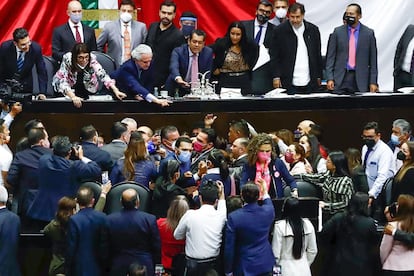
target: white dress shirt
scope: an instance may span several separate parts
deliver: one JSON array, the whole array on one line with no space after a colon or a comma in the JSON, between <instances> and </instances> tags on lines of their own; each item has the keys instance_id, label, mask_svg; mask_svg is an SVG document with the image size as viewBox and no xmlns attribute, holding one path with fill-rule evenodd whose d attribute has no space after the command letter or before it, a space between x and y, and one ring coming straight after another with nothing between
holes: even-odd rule
<instances>
[{"instance_id":1,"label":"white dress shirt","mask_svg":"<svg viewBox=\"0 0 414 276\"><path fill-rule=\"evenodd\" d=\"M310 81L309 59L307 47L305 43L303 35L305 30L304 24L302 21L302 25L297 29L292 26L292 28L297 37L297 50L294 68L293 75L292 84L295 86L307 86Z\"/></svg>"},{"instance_id":2,"label":"white dress shirt","mask_svg":"<svg viewBox=\"0 0 414 276\"><path fill-rule=\"evenodd\" d=\"M412 38L409 44L408 44L406 53L403 61L402 66L401 65L403 71L410 73L411 67L412 58L413 54L414 46L414 38Z\"/></svg>"},{"instance_id":3,"label":"white dress shirt","mask_svg":"<svg viewBox=\"0 0 414 276\"><path fill-rule=\"evenodd\" d=\"M217 211L213 205L204 204L197 210L188 210L181 219L177 227L174 232L174 237L178 240L186 239L185 248L185 252L188 257L199 259L206 259L216 257L219 255L220 248L222 240L222 232L226 219L226 205L225 200L218 200Z\"/></svg>"},{"instance_id":4,"label":"white dress shirt","mask_svg":"<svg viewBox=\"0 0 414 276\"><path fill-rule=\"evenodd\" d=\"M257 45L262 45L264 42L265 37L267 29L268 23L269 22L263 23L265 24L260 24L256 18L254 21L254 38L255 38L260 29L259 25L263 26L262 29L261 38L260 36L259 44Z\"/></svg>"},{"instance_id":5,"label":"white dress shirt","mask_svg":"<svg viewBox=\"0 0 414 276\"><path fill-rule=\"evenodd\" d=\"M80 21L76 26L78 26L78 30L80 34L81 40L82 42L86 41L84 39L83 29L83 27ZM73 35L76 41L76 34L75 24L70 20L69 21L68 20L69 24L69 25Z\"/></svg>"}]
</instances>

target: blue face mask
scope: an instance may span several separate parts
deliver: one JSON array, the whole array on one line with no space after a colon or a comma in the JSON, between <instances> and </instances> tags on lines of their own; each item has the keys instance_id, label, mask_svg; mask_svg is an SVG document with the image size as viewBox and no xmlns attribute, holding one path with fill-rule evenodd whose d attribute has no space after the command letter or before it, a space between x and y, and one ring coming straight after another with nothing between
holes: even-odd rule
<instances>
[{"instance_id":1,"label":"blue face mask","mask_svg":"<svg viewBox=\"0 0 414 276\"><path fill-rule=\"evenodd\" d=\"M191 152L189 151L181 151L179 155L177 156L178 160L182 163L186 163L190 162L191 156Z\"/></svg>"},{"instance_id":2,"label":"blue face mask","mask_svg":"<svg viewBox=\"0 0 414 276\"><path fill-rule=\"evenodd\" d=\"M183 26L182 27L182 32L185 37L187 37L191 35L191 33L195 28L195 26L185 25Z\"/></svg>"},{"instance_id":3,"label":"blue face mask","mask_svg":"<svg viewBox=\"0 0 414 276\"><path fill-rule=\"evenodd\" d=\"M76 24L80 22L82 19L82 13L70 13L70 18L72 22Z\"/></svg>"},{"instance_id":4,"label":"blue face mask","mask_svg":"<svg viewBox=\"0 0 414 276\"><path fill-rule=\"evenodd\" d=\"M392 144L395 146L399 145L400 144L399 137L393 134L391 134L391 139L390 139Z\"/></svg>"}]
</instances>

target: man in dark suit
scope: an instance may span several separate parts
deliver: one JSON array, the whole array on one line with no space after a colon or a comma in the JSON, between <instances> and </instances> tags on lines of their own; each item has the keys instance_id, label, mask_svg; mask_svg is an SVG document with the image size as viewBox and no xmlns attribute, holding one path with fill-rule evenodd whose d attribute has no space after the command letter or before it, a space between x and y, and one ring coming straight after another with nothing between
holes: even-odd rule
<instances>
[{"instance_id":1,"label":"man in dark suit","mask_svg":"<svg viewBox=\"0 0 414 276\"><path fill-rule=\"evenodd\" d=\"M136 8L134 0L122 0L120 4L120 19L107 23L98 38L97 43L97 47L99 51L103 51L106 44L107 46L107 54L113 58L118 66L130 58L131 50L138 46L139 44L144 43L147 35L146 25L140 21L133 20L133 15Z\"/></svg>"},{"instance_id":2,"label":"man in dark suit","mask_svg":"<svg viewBox=\"0 0 414 276\"><path fill-rule=\"evenodd\" d=\"M293 3L289 8L289 20L276 27L273 36L273 42L270 50L272 59L273 83L273 88L285 88L289 94L293 94L298 93L307 94L320 89L322 74L322 67L321 46L320 33L318 27L311 23L304 20L305 10L304 5L299 3Z\"/></svg>"},{"instance_id":3,"label":"man in dark suit","mask_svg":"<svg viewBox=\"0 0 414 276\"><path fill-rule=\"evenodd\" d=\"M193 30L188 40L188 45L184 44L174 49L171 56L170 67L170 74L167 80L166 87L172 97L176 88L178 88L180 96L190 93L190 87L197 87L197 82L199 81L199 77L198 73L205 74L205 79L210 79L211 72L213 61L213 54L212 49L208 47L204 47L206 34L203 30ZM196 79L192 81L192 74L194 71ZM193 64L198 65L195 69L191 68Z\"/></svg>"},{"instance_id":4,"label":"man in dark suit","mask_svg":"<svg viewBox=\"0 0 414 276\"><path fill-rule=\"evenodd\" d=\"M242 21L246 29L246 33L248 37L256 41L256 42L260 47L259 56L259 61L262 56L268 55L268 50L270 47L272 41L272 37L275 26L269 23L269 18L272 12L273 7L272 3L267 0L261 0L258 4L256 10L256 17L254 20ZM252 71L252 84L253 94L263 94L273 89L272 80L272 76L270 62L268 61L259 67Z\"/></svg>"},{"instance_id":5,"label":"man in dark suit","mask_svg":"<svg viewBox=\"0 0 414 276\"><path fill-rule=\"evenodd\" d=\"M394 79L394 91L396 91L402 87L410 87L414 86L414 72L413 74L414 66L414 25L409 24L400 39L398 43L397 48L395 53L394 64L394 73L393 71Z\"/></svg>"},{"instance_id":6,"label":"man in dark suit","mask_svg":"<svg viewBox=\"0 0 414 276\"><path fill-rule=\"evenodd\" d=\"M263 205L259 206L257 202L259 195L259 186L251 182L242 187L241 197L246 204L241 208L229 214L227 222L225 236L224 258L225 274L233 272L233 275L271 275L275 260L269 240L269 232L275 217L274 208L265 186L265 180L261 180L260 187L264 193L263 199Z\"/></svg>"},{"instance_id":7,"label":"man in dark suit","mask_svg":"<svg viewBox=\"0 0 414 276\"><path fill-rule=\"evenodd\" d=\"M169 68L171 56L173 49L185 43L184 36L182 32L173 24L173 20L176 14L176 4L173 2L167 0L161 3L159 12L160 22L155 22L150 25L146 42L153 50L154 54L154 68L157 73L154 79L154 86L160 88L160 89L164 87L169 74Z\"/></svg>"},{"instance_id":8,"label":"man in dark suit","mask_svg":"<svg viewBox=\"0 0 414 276\"><path fill-rule=\"evenodd\" d=\"M154 265L161 262L161 245L159 231L157 225L155 216L138 210L139 204L139 196L134 189L127 189L122 194L121 201L124 209L108 216L110 244L111 260L111 275L117 276L126 274L130 264L136 261L146 266L148 275L154 275Z\"/></svg>"},{"instance_id":9,"label":"man in dark suit","mask_svg":"<svg viewBox=\"0 0 414 276\"><path fill-rule=\"evenodd\" d=\"M97 146L98 140L98 133L96 129L92 125L88 125L81 128L80 133L81 145L83 149L84 156L96 162L100 166L102 171L111 171L114 164L109 153L103 150Z\"/></svg>"},{"instance_id":10,"label":"man in dark suit","mask_svg":"<svg viewBox=\"0 0 414 276\"><path fill-rule=\"evenodd\" d=\"M8 198L8 192L4 186L0 186L0 253L0 275L15 275L17 276L21 275L19 267L17 260L18 242L20 229L20 220L18 216L12 212L6 209L6 205Z\"/></svg>"},{"instance_id":11,"label":"man in dark suit","mask_svg":"<svg viewBox=\"0 0 414 276\"><path fill-rule=\"evenodd\" d=\"M163 99L159 99L149 92L154 89L154 75L153 68L151 64L153 55L151 47L144 44L140 44L131 52L131 59L127 61L117 70L110 74L111 78L115 79L120 90L125 92L129 98L133 98L139 100L145 99L146 101L155 103L164 106L169 106L170 101Z\"/></svg>"},{"instance_id":12,"label":"man in dark suit","mask_svg":"<svg viewBox=\"0 0 414 276\"><path fill-rule=\"evenodd\" d=\"M54 59L60 62L62 59L63 55L72 50L73 46L77 43L86 43L90 51L96 51L97 49L95 33L94 29L86 25L81 23L82 15L82 7L80 1L73 0L68 3L67 10L67 14L69 18L68 22L62 25L57 27L53 30L52 39L52 55Z\"/></svg>"},{"instance_id":13,"label":"man in dark suit","mask_svg":"<svg viewBox=\"0 0 414 276\"><path fill-rule=\"evenodd\" d=\"M344 18L347 24L337 27L331 35L328 43L326 65L327 89L340 94L352 94L357 91L364 92L378 92L378 87L377 80L378 76L377 61L377 52L376 39L373 30L360 23L362 15L361 7L354 3L347 6Z\"/></svg>"},{"instance_id":14,"label":"man in dark suit","mask_svg":"<svg viewBox=\"0 0 414 276\"><path fill-rule=\"evenodd\" d=\"M7 175L7 182L13 189L13 196L14 200L18 200L17 211L20 215L22 219L22 223L24 224L23 220L26 216L26 213L36 194L39 187L38 179L37 175L39 166L39 161L40 157L46 154L51 154L50 145L47 132L44 128L32 128L28 133L27 139L28 137L29 148L26 149L15 154ZM12 205L15 205L14 201Z\"/></svg>"},{"instance_id":15,"label":"man in dark suit","mask_svg":"<svg viewBox=\"0 0 414 276\"><path fill-rule=\"evenodd\" d=\"M108 225L106 215L93 209L94 201L94 196L92 190L87 187L81 187L77 193L76 199L80 209L78 213L70 217L68 224L67 241L67 249L65 261L66 271L66 275L88 276L93 275L104 275L103 273L109 253L109 248Z\"/></svg>"},{"instance_id":16,"label":"man in dark suit","mask_svg":"<svg viewBox=\"0 0 414 276\"><path fill-rule=\"evenodd\" d=\"M236 186L237 194L240 194L240 181L241 179L244 166L248 163L247 144L248 146L249 140L248 138L241 137L243 138L236 138L231 145L231 154L233 159L229 169L231 174L234 178Z\"/></svg>"},{"instance_id":17,"label":"man in dark suit","mask_svg":"<svg viewBox=\"0 0 414 276\"><path fill-rule=\"evenodd\" d=\"M111 130L111 135L113 139L109 144L103 145L101 149L109 153L114 164L122 157L124 156L124 152L127 147L127 145L129 142L131 133L130 132L126 124L119 122L115 122L112 127Z\"/></svg>"},{"instance_id":18,"label":"man in dark suit","mask_svg":"<svg viewBox=\"0 0 414 276\"><path fill-rule=\"evenodd\" d=\"M35 65L36 67L40 94L38 95L41 100L46 98L44 94L47 90L47 84L48 80L46 68L44 61L41 47L38 43L31 41L27 30L23 28L16 28L13 33L13 40L4 41L0 46L0 84L4 85L8 79L13 79L20 82L22 85L22 92L31 93L33 92L33 81L32 70Z\"/></svg>"}]
</instances>

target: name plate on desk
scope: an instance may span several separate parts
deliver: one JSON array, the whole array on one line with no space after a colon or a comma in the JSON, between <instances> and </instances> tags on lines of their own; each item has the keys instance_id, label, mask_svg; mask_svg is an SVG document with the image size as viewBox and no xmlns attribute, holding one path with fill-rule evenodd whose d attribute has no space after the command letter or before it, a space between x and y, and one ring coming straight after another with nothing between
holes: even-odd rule
<instances>
[{"instance_id":1,"label":"name plate on desk","mask_svg":"<svg viewBox=\"0 0 414 276\"><path fill-rule=\"evenodd\" d=\"M241 89L239 88L227 88L223 87L222 89L221 87L220 95L221 99L238 99L243 98L243 97L241 93Z\"/></svg>"}]
</instances>

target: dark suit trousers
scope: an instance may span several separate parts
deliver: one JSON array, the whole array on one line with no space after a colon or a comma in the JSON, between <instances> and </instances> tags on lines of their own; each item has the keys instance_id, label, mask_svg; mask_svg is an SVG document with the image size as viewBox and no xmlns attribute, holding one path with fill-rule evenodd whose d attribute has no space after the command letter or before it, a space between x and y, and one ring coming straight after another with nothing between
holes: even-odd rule
<instances>
[{"instance_id":1,"label":"dark suit trousers","mask_svg":"<svg viewBox=\"0 0 414 276\"><path fill-rule=\"evenodd\" d=\"M414 86L414 75L404 71L399 71L399 72L394 78L394 91L396 91L400 88L405 87L410 87Z\"/></svg>"},{"instance_id":2,"label":"dark suit trousers","mask_svg":"<svg viewBox=\"0 0 414 276\"><path fill-rule=\"evenodd\" d=\"M342 84L340 84L339 89L335 89L334 93L343 94L353 94L357 91L359 91L356 82L356 74L354 70L346 71Z\"/></svg>"}]
</instances>

